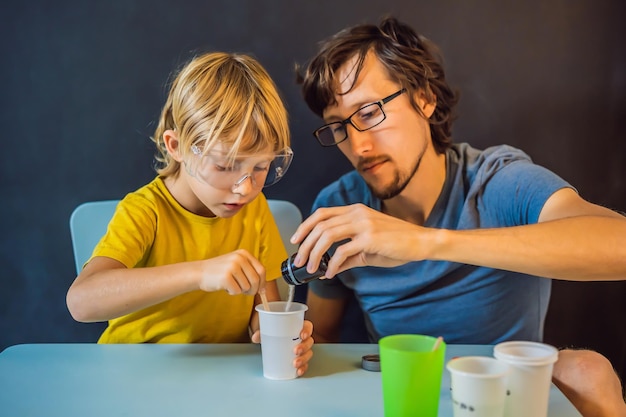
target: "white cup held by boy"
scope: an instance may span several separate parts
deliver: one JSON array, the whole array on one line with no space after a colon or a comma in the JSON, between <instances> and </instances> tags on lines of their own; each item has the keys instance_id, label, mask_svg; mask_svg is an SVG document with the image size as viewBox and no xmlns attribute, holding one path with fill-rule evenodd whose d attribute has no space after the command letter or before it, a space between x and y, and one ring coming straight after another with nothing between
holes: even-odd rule
<instances>
[{"instance_id":1,"label":"white cup held by boy","mask_svg":"<svg viewBox=\"0 0 626 417\"><path fill-rule=\"evenodd\" d=\"M505 417L546 417L548 408L550 387L551 383L553 366L558 358L558 350L554 347L543 343L523 341L502 342L494 347L494 357L510 365L510 372L507 378L507 388L509 392L505 404Z\"/></svg>"},{"instance_id":2,"label":"white cup held by boy","mask_svg":"<svg viewBox=\"0 0 626 417\"><path fill-rule=\"evenodd\" d=\"M503 417L505 407L506 389L506 377L509 371L509 365L492 357L480 356L468 356L455 358L448 362L446 366L451 375L451 393L453 405L454 417Z\"/></svg>"},{"instance_id":3,"label":"white cup held by boy","mask_svg":"<svg viewBox=\"0 0 626 417\"><path fill-rule=\"evenodd\" d=\"M270 311L266 311L262 304L255 306L256 310L259 314L263 370L264 378L279 380L293 379L297 377L297 370L293 364L295 358L294 349L301 341L300 336L304 321L304 314L308 307L304 304L294 302L290 303L288 311L284 311L289 303L281 301L269 302Z\"/></svg>"}]
</instances>

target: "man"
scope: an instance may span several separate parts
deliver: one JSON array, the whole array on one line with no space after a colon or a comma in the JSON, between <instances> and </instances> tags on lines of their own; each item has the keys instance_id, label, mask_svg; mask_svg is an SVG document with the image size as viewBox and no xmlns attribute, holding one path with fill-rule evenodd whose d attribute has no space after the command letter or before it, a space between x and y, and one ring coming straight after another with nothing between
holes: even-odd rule
<instances>
[{"instance_id":1,"label":"man","mask_svg":"<svg viewBox=\"0 0 626 417\"><path fill-rule=\"evenodd\" d=\"M294 264L315 271L323 254L330 250L332 254L325 277L330 278L309 283L308 318L315 324L315 342L337 341L347 296L353 292L362 308L371 342L393 333L418 333L441 336L449 343L494 343L514 339L541 341L552 279L580 280L620 280L626 278L626 219L615 212L583 200L569 184L550 171L534 164L524 152L505 145L480 151L466 144L452 144L451 128L457 97L448 84L434 45L397 20L388 17L379 26L363 25L342 31L324 43L301 77L306 104L327 123L314 133L322 146L337 146L356 169L321 191L314 204L314 212L292 236L292 243L301 245Z\"/></svg>"}]
</instances>

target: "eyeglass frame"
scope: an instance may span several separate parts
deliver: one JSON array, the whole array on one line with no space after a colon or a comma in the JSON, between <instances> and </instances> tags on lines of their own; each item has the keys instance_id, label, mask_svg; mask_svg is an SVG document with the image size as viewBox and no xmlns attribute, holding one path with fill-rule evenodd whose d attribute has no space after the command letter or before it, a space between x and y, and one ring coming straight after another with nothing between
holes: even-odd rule
<instances>
[{"instance_id":1,"label":"eyeglass frame","mask_svg":"<svg viewBox=\"0 0 626 417\"><path fill-rule=\"evenodd\" d=\"M346 127L347 123L354 127L357 131L361 132L369 130L381 124L386 118L386 114L384 111L383 106L407 91L405 87L382 99L372 103L370 103L361 107L351 114L350 116L343 120L330 123L324 125L315 130L313 134L316 138L321 146L326 147L330 147L335 146L345 141L348 137L348 132ZM381 120L373 125L363 129L359 128L351 119L358 113L370 106L378 106L383 116ZM326 144L322 142L319 136L319 132L325 129L327 129L336 124L340 124L345 134L344 138L331 144Z\"/></svg>"},{"instance_id":2,"label":"eyeglass frame","mask_svg":"<svg viewBox=\"0 0 626 417\"><path fill-rule=\"evenodd\" d=\"M293 158L293 151L289 146L274 154L275 156L268 167L268 171L265 171L265 178L263 183L259 184L257 182L254 174L249 172L244 173L241 177L234 182L230 189L233 192L249 178L254 189L255 188L264 188L275 184L283 178L289 167ZM269 175L269 168L274 165L275 158L285 158L287 161L284 166L275 166L274 180L270 183L266 182ZM192 172L188 164L185 162L184 164L188 174L202 182L217 188L223 188L218 186L213 185L201 175L196 172ZM202 152L198 146L194 144L191 147L191 151L194 156L201 159L207 156L202 153Z\"/></svg>"}]
</instances>

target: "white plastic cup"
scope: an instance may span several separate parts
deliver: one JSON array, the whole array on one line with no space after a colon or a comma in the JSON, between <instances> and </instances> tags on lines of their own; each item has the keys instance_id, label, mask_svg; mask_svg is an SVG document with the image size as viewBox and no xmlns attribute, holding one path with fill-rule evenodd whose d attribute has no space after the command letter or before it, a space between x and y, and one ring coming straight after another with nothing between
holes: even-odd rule
<instances>
[{"instance_id":1,"label":"white plastic cup","mask_svg":"<svg viewBox=\"0 0 626 417\"><path fill-rule=\"evenodd\" d=\"M284 311L289 302L281 301L269 302L270 311L266 311L261 303L254 308L259 313L263 372L264 378L275 380L285 380L297 378L297 370L293 365L295 357L294 348L301 342L300 335L303 327L304 313L308 308L305 304L292 302L289 307L289 311Z\"/></svg>"},{"instance_id":2,"label":"white plastic cup","mask_svg":"<svg viewBox=\"0 0 626 417\"><path fill-rule=\"evenodd\" d=\"M511 341L498 344L494 347L494 357L510 365L511 370L507 378L507 385L508 393L505 404L505 417L547 417L550 387L553 367L558 358L558 351L555 347L538 342L520 341Z\"/></svg>"},{"instance_id":3,"label":"white plastic cup","mask_svg":"<svg viewBox=\"0 0 626 417\"><path fill-rule=\"evenodd\" d=\"M451 393L453 405L454 417L504 417L506 390L506 377L509 372L509 365L492 357L480 356L467 356L455 358L449 361L446 366L451 375Z\"/></svg>"}]
</instances>

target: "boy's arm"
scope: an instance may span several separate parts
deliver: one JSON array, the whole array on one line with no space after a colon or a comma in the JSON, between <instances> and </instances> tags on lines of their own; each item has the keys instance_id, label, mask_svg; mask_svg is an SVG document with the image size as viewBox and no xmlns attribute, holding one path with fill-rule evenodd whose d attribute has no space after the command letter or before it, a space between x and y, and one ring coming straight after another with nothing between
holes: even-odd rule
<instances>
[{"instance_id":1,"label":"boy's arm","mask_svg":"<svg viewBox=\"0 0 626 417\"><path fill-rule=\"evenodd\" d=\"M248 252L244 250L237 250L227 254L204 260L179 263L155 267L135 268L127 268L119 261L106 257L95 257L85 266L68 291L66 300L69 311L75 320L83 322L105 321L125 315L170 299L176 296L195 290L200 290L208 292L224 290L231 294L256 294L265 284L265 270L262 264Z\"/></svg>"}]
</instances>

